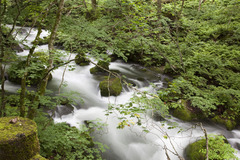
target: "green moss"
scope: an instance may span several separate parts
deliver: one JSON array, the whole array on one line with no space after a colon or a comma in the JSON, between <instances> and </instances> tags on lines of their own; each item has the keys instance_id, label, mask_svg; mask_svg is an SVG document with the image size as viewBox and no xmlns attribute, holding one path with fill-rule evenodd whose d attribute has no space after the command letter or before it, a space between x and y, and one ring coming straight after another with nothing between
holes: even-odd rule
<instances>
[{"instance_id":1,"label":"green moss","mask_svg":"<svg viewBox=\"0 0 240 160\"><path fill-rule=\"evenodd\" d=\"M9 123L9 121L16 117L5 117L0 119L0 156L2 159L11 160L25 160L29 159L34 156L39 152L39 144L37 136L37 128L36 123L26 118L18 118L18 119L17 123L13 124Z\"/></svg>"},{"instance_id":2,"label":"green moss","mask_svg":"<svg viewBox=\"0 0 240 160\"><path fill-rule=\"evenodd\" d=\"M46 36L48 37L39 38L38 43L38 45L44 45L49 43L49 40L50 36Z\"/></svg>"},{"instance_id":3,"label":"green moss","mask_svg":"<svg viewBox=\"0 0 240 160\"><path fill-rule=\"evenodd\" d=\"M227 141L225 137L221 135L208 135L208 155L209 159L219 160L232 159L236 159L236 156L233 154L236 153L235 149L231 147L231 146ZM204 138L202 139L197 141L187 146L186 151L185 149L186 156L186 160L205 160L206 154L206 139Z\"/></svg>"},{"instance_id":4,"label":"green moss","mask_svg":"<svg viewBox=\"0 0 240 160\"><path fill-rule=\"evenodd\" d=\"M106 71L102 69L102 68L106 69L109 70L109 62L101 61L100 61L96 64L99 65L94 67L90 69L90 73L93 74L105 73ZM99 68L98 66L99 66L100 66ZM101 68L100 67L103 67Z\"/></svg>"},{"instance_id":5,"label":"green moss","mask_svg":"<svg viewBox=\"0 0 240 160\"><path fill-rule=\"evenodd\" d=\"M46 74L46 70L43 64L43 61L39 59L39 61L37 60L35 60L39 58L36 58L36 59L31 62L31 66L29 68L25 68L26 64L26 61L22 61L18 63L14 64L12 64L10 68L9 68L7 72L8 76L8 80L17 84L21 84L21 78L23 77L23 73L28 69L28 73L27 82L29 85L37 85L45 75ZM50 73L49 82L52 78L52 76ZM37 52L38 55L41 52Z\"/></svg>"},{"instance_id":6,"label":"green moss","mask_svg":"<svg viewBox=\"0 0 240 160\"><path fill-rule=\"evenodd\" d=\"M81 66L84 66L89 65L90 61L84 56L86 55L82 55L78 54L75 58L75 63Z\"/></svg>"},{"instance_id":7,"label":"green moss","mask_svg":"<svg viewBox=\"0 0 240 160\"><path fill-rule=\"evenodd\" d=\"M121 93L122 89L122 85L120 79L118 78L113 78L108 81L108 79L101 81L99 85L100 91L102 96L117 96Z\"/></svg>"},{"instance_id":8,"label":"green moss","mask_svg":"<svg viewBox=\"0 0 240 160\"><path fill-rule=\"evenodd\" d=\"M183 107L179 107L175 109L174 109L172 113L173 116L178 118L184 121L191 121L192 119L191 113L187 108Z\"/></svg>"},{"instance_id":9,"label":"green moss","mask_svg":"<svg viewBox=\"0 0 240 160\"><path fill-rule=\"evenodd\" d=\"M181 107L179 107L172 109L172 114L173 116L178 118L184 121L191 121L195 118L197 118L197 116L189 110L187 106L187 102L185 100L181 100Z\"/></svg>"},{"instance_id":10,"label":"green moss","mask_svg":"<svg viewBox=\"0 0 240 160\"><path fill-rule=\"evenodd\" d=\"M42 62L47 64L48 62L49 56L47 52L39 51L38 52L34 52L33 57L34 59L38 59L38 61Z\"/></svg>"},{"instance_id":11,"label":"green moss","mask_svg":"<svg viewBox=\"0 0 240 160\"><path fill-rule=\"evenodd\" d=\"M213 118L212 119L213 121L219 124L220 124L224 125L227 129L228 130L233 130L236 126L237 123L234 121L228 119L224 119L222 118L218 115Z\"/></svg>"},{"instance_id":12,"label":"green moss","mask_svg":"<svg viewBox=\"0 0 240 160\"><path fill-rule=\"evenodd\" d=\"M47 160L47 159L38 154L36 155L29 160Z\"/></svg>"},{"instance_id":13,"label":"green moss","mask_svg":"<svg viewBox=\"0 0 240 160\"><path fill-rule=\"evenodd\" d=\"M205 148L206 148L205 145L206 145L206 141L205 139L201 139L201 140L195 142L189 145L186 149L186 153L187 159L192 160L205 160L205 154L201 152L200 151Z\"/></svg>"}]
</instances>

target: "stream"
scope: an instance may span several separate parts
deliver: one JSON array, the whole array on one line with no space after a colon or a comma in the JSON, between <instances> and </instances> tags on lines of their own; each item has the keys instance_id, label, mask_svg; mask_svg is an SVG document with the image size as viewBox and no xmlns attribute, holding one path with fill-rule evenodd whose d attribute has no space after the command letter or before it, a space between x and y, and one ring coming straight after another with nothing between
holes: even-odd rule
<instances>
[{"instance_id":1,"label":"stream","mask_svg":"<svg viewBox=\"0 0 240 160\"><path fill-rule=\"evenodd\" d=\"M116 97L101 97L99 87L100 77L93 75L88 71L95 65L81 66L75 65L75 61L69 64L75 66L75 71L65 71L64 82L68 85L60 90L64 92L74 91L79 93L84 103L81 102L80 98L76 100L77 105L74 106L74 110L69 112L64 113L67 107L63 106L58 106L58 111L54 119L55 123L66 122L73 126L79 127L82 124L87 120L97 120L102 123L106 123L102 130L93 133L95 140L105 144L110 148L102 156L107 160L167 160L164 148L166 147L173 151L174 149L182 156L184 156L184 150L188 144L197 140L204 136L202 130L198 127L191 129L191 127L196 123L185 122L173 117L164 121L159 120L152 118L151 113L142 116L144 117L142 123L145 124L150 132L149 133L143 132L141 127L136 125L127 126L123 129L117 129L117 126L120 121L118 118L118 113L114 113L107 116L105 115L109 103L116 104L123 104L127 103L135 91L132 89L125 87L120 95ZM154 88L152 88L151 83L155 84L158 88L162 88L165 84L164 80L167 76L155 73L147 70L143 70L141 66L134 64L127 64L120 61L115 61L110 64L109 68L112 70L117 70L127 77L129 81L134 82L135 86L138 90L145 91L154 92ZM208 134L221 134L225 136L229 142L237 151L237 155L240 159L240 132L239 128L231 131L227 130L223 127L212 123L206 122L202 124L207 130ZM57 92L63 77L62 77L65 67L64 66L57 69L52 73L53 77L52 81L49 82L48 89ZM13 92L21 87L6 80L6 89ZM31 42L34 38L37 31L33 28L25 43L26 45L31 46ZM21 33L16 37L19 39L24 38L30 28L24 27ZM171 160L178 160L177 156L168 151ZM42 45L35 50L47 50L47 45ZM178 124L178 128L168 129L172 123ZM23 52L16 54L23 56L28 54L28 50L24 50ZM49 34L47 31L43 31L41 37L47 36ZM164 138L167 132L170 138ZM177 133L182 128L184 132ZM72 54L72 59L76 54Z\"/></svg>"}]
</instances>

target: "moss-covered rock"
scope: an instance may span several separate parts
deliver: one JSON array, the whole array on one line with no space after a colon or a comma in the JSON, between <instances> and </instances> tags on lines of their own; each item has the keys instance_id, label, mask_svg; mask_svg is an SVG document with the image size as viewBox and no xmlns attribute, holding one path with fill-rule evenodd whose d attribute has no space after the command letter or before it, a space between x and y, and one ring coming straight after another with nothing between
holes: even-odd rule
<instances>
[{"instance_id":1,"label":"moss-covered rock","mask_svg":"<svg viewBox=\"0 0 240 160\"><path fill-rule=\"evenodd\" d=\"M38 52L34 52L33 57L33 61L37 62L35 61L37 61L41 63L47 64L49 59L49 54L47 52L41 51L36 51Z\"/></svg>"},{"instance_id":2,"label":"moss-covered rock","mask_svg":"<svg viewBox=\"0 0 240 160\"><path fill-rule=\"evenodd\" d=\"M48 37L39 38L38 42L36 43L39 45L45 45L49 43L50 36L46 36Z\"/></svg>"},{"instance_id":3,"label":"moss-covered rock","mask_svg":"<svg viewBox=\"0 0 240 160\"><path fill-rule=\"evenodd\" d=\"M47 160L47 159L38 154L36 155L29 160Z\"/></svg>"},{"instance_id":4,"label":"moss-covered rock","mask_svg":"<svg viewBox=\"0 0 240 160\"><path fill-rule=\"evenodd\" d=\"M226 119L221 118L218 114L217 116L216 116L213 118L211 119L216 123L221 124L225 126L227 129L228 130L232 130L236 127L237 123L236 122L232 120Z\"/></svg>"},{"instance_id":5,"label":"moss-covered rock","mask_svg":"<svg viewBox=\"0 0 240 160\"><path fill-rule=\"evenodd\" d=\"M102 69L102 68L106 69L109 70L109 64L110 66L109 62L103 61L100 60L97 64L97 65L99 65L94 67L90 69L90 73L93 74L99 74L106 73L106 71ZM98 66L99 66L100 66L99 68ZM103 67L101 68L100 67Z\"/></svg>"},{"instance_id":6,"label":"moss-covered rock","mask_svg":"<svg viewBox=\"0 0 240 160\"><path fill-rule=\"evenodd\" d=\"M120 79L118 78L110 78L112 79L107 80L109 79L106 79L100 82L99 86L101 94L101 96L117 96L121 93L122 89L122 84Z\"/></svg>"},{"instance_id":7,"label":"moss-covered rock","mask_svg":"<svg viewBox=\"0 0 240 160\"><path fill-rule=\"evenodd\" d=\"M45 75L46 74L46 70L44 66L41 62L36 61L32 61L31 66L27 68L25 68L26 61L21 61L21 62L14 64L12 64L10 68L7 70L8 80L12 82L17 84L21 84L21 79L23 76L25 71L28 70L27 83L27 84L32 85L37 85ZM48 81L51 81L52 77L51 73Z\"/></svg>"},{"instance_id":8,"label":"moss-covered rock","mask_svg":"<svg viewBox=\"0 0 240 160\"><path fill-rule=\"evenodd\" d=\"M231 147L231 146L227 141L225 137L221 135L209 135L208 138L208 155L209 159L225 160L226 159L236 159L236 156L234 155L235 151L235 149ZM189 144L185 150L186 160L205 160L206 158L206 139L204 138L193 143Z\"/></svg>"},{"instance_id":9,"label":"moss-covered rock","mask_svg":"<svg viewBox=\"0 0 240 160\"><path fill-rule=\"evenodd\" d=\"M188 102L184 100L179 100L181 101L177 102L181 104L181 107L178 107L171 110L172 115L175 117L180 119L184 121L191 121L196 118L197 118L196 114L189 110L188 107L189 109L187 102L188 104Z\"/></svg>"},{"instance_id":10,"label":"moss-covered rock","mask_svg":"<svg viewBox=\"0 0 240 160\"><path fill-rule=\"evenodd\" d=\"M90 61L87 59L85 55L79 54L77 55L76 55L75 59L75 63L81 66L84 66L89 65Z\"/></svg>"},{"instance_id":11,"label":"moss-covered rock","mask_svg":"<svg viewBox=\"0 0 240 160\"><path fill-rule=\"evenodd\" d=\"M0 118L0 158L4 160L28 160L30 159L39 153L39 143L37 135L37 127L34 121L30 120L26 118L6 117L2 118ZM10 122L13 118L16 122Z\"/></svg>"},{"instance_id":12,"label":"moss-covered rock","mask_svg":"<svg viewBox=\"0 0 240 160\"><path fill-rule=\"evenodd\" d=\"M186 153L186 159L191 160L205 160L205 154L199 151L203 150L201 149L206 149L206 143L205 139L200 139L202 140L199 140L189 145L188 146L185 151Z\"/></svg>"}]
</instances>

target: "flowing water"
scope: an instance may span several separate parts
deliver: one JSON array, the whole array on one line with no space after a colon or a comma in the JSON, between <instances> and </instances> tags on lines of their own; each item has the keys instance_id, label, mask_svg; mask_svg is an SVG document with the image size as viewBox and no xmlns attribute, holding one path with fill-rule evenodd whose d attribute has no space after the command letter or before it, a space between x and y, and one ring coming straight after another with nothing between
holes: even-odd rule
<instances>
[{"instance_id":1,"label":"flowing water","mask_svg":"<svg viewBox=\"0 0 240 160\"><path fill-rule=\"evenodd\" d=\"M100 79L99 76L90 75L89 69L95 65L90 64L90 65L82 67L76 65L76 66L74 71L66 71L64 78L64 82L67 83L67 87L62 88L61 92L75 91L80 93L80 97L83 99L84 103L81 103L80 98L75 100L78 104L73 110L64 115L55 114L57 115L54 119L56 123L61 122L66 122L73 126L79 127L82 124L87 120L97 120L108 125L101 130L94 133L95 139L105 144L109 147L108 151L102 156L108 160L163 160L167 159L164 148L167 148L178 153L182 156L184 156L184 149L188 144L201 138L204 134L199 127L191 129L191 128L194 123L184 122L175 118L168 119L165 121L159 121L152 118L151 114L143 115L144 119L142 123L150 130L150 133L143 132L141 127L136 125L127 126L123 129L118 129L116 128L119 122L117 111L108 116L105 115L109 103L116 104L123 104L128 102L134 92L134 90L127 88L117 97L101 97L100 92L98 87ZM126 64L120 61L111 62L110 69L117 70L126 76L128 80L134 83L139 90L153 92L154 90L149 83L155 83L159 88L164 87L164 78L167 76L148 71L144 71L140 66L133 64ZM207 122L202 125L207 129L208 133L221 134L225 136L234 148L240 148L240 130L227 131L224 127ZM63 77L62 77L65 67L60 67L52 73L53 77L52 81L48 84L48 89L57 92ZM33 30L27 39L26 45L31 45L30 41L34 39L37 30ZM13 91L19 88L20 86L7 82L7 89ZM168 150L169 157L173 160L179 158ZM24 28L25 32L21 35L18 36L18 38L24 37L29 29L30 28ZM37 48L37 50L47 50L47 46L44 45ZM167 127L171 127L171 123L176 123L179 127L171 129ZM64 110L64 106L59 106L58 109L59 113ZM27 55L28 49L18 55ZM46 36L48 32L44 31L42 37ZM186 131L178 133L180 128ZM240 153L238 149L237 155L240 159ZM167 133L170 138L165 139ZM75 65L75 62L70 63ZM73 53L72 58L75 56Z\"/></svg>"}]
</instances>

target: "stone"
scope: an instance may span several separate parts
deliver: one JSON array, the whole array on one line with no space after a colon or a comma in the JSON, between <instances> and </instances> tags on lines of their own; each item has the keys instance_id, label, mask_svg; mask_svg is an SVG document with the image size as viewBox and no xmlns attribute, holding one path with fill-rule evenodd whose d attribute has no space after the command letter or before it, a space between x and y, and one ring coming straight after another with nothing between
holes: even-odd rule
<instances>
[{"instance_id":1,"label":"stone","mask_svg":"<svg viewBox=\"0 0 240 160\"><path fill-rule=\"evenodd\" d=\"M42 77L43 79L46 73L46 70L42 63L38 62L34 62L34 67L30 67L29 72L28 70L27 84L32 85L37 85L40 81L41 83ZM23 72L22 71L25 67L26 61L22 61L16 64L12 64L8 70L7 71L7 76L9 81L17 84L21 84L21 78L23 78L19 76L19 72ZM52 74L50 74L48 81L51 81L52 79ZM22 75L23 77L23 74Z\"/></svg>"},{"instance_id":2,"label":"stone","mask_svg":"<svg viewBox=\"0 0 240 160\"><path fill-rule=\"evenodd\" d=\"M218 115L213 118L212 119L213 122L224 125L227 129L228 130L233 130L236 126L237 123L234 121L228 119L224 119L222 118Z\"/></svg>"},{"instance_id":3,"label":"stone","mask_svg":"<svg viewBox=\"0 0 240 160\"><path fill-rule=\"evenodd\" d=\"M76 55L75 59L75 63L81 66L84 66L89 65L90 61L86 58L86 56L82 54L77 54L79 55Z\"/></svg>"},{"instance_id":4,"label":"stone","mask_svg":"<svg viewBox=\"0 0 240 160\"><path fill-rule=\"evenodd\" d=\"M234 154L235 151L231 146L223 135L208 135L208 141L209 155L208 153L209 159L216 159L220 160L229 159L235 159L236 157ZM204 138L201 139L188 145L185 150L186 160L205 160L206 158L206 154L202 151L206 150L206 139Z\"/></svg>"},{"instance_id":5,"label":"stone","mask_svg":"<svg viewBox=\"0 0 240 160\"><path fill-rule=\"evenodd\" d=\"M101 60L96 64L99 65L94 67L90 69L90 73L93 74L98 74L107 73L107 71L103 70L105 69L108 70L109 70L109 64L110 66L109 62L101 61ZM99 68L98 66L99 66L100 66ZM103 67L101 68L100 67ZM105 68L103 69L102 68Z\"/></svg>"},{"instance_id":6,"label":"stone","mask_svg":"<svg viewBox=\"0 0 240 160\"><path fill-rule=\"evenodd\" d=\"M181 107L178 107L171 110L172 115L175 117L180 119L184 121L192 121L195 117L196 119L196 115L193 113L188 109L188 105L187 101L180 99L182 100L180 100L177 102L181 104Z\"/></svg>"},{"instance_id":7,"label":"stone","mask_svg":"<svg viewBox=\"0 0 240 160\"><path fill-rule=\"evenodd\" d=\"M101 96L116 96L120 95L120 94L122 90L122 84L120 79L118 78L112 78L108 79L110 80L106 79L100 82L99 86L101 94Z\"/></svg>"},{"instance_id":8,"label":"stone","mask_svg":"<svg viewBox=\"0 0 240 160\"><path fill-rule=\"evenodd\" d=\"M0 118L0 158L4 160L28 160L35 156L35 155L39 154L40 146L39 148L39 143L37 135L37 127L35 122L31 120L26 118L17 117L2 117L4 118ZM16 119L18 120L14 123L10 123L12 119Z\"/></svg>"}]
</instances>

